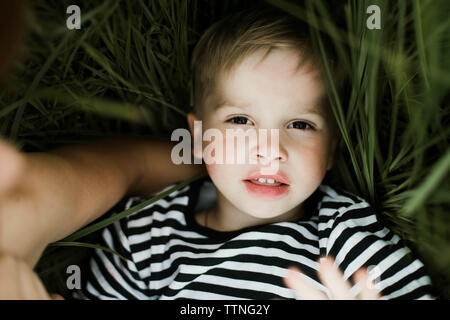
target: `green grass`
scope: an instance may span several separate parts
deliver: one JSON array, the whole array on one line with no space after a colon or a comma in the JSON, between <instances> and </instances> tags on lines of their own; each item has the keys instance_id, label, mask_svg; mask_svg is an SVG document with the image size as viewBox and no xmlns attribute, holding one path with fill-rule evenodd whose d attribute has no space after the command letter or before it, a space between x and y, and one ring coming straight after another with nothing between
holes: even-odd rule
<instances>
[{"instance_id":1,"label":"green grass","mask_svg":"<svg viewBox=\"0 0 450 320\"><path fill-rule=\"evenodd\" d=\"M332 80L329 93L332 108L342 135L339 155L328 181L368 200L386 224L403 238L424 262L440 294L446 299L450 298L450 148L449 67L450 23L446 15L450 10L450 4L447 0L399 1L307 1L301 6L295 1L267 0L268 4L281 8L313 25L311 34L323 58L327 53L321 46L321 35L325 34L331 37L341 65L347 70L350 90L344 94L337 91L337 85ZM192 109L191 76L189 69L190 52L201 34L210 24L227 13L251 5L252 1L142 1L94 1L80 5L82 12L82 30L68 31L65 27L65 7L75 1L51 1L37 0L33 2L35 19L22 62L17 64L14 74L0 93L0 134L8 137L24 151L42 151L62 144L75 143L107 136L153 136L168 137L173 129L187 126L184 115ZM49 290L67 295L65 267L85 259L89 255L91 248L49 246L36 268ZM381 7L382 30L366 29L366 7L375 3ZM95 243L99 229L78 239L83 242ZM99 219L90 225L88 231L93 231L97 223L108 222Z\"/></svg>"}]
</instances>

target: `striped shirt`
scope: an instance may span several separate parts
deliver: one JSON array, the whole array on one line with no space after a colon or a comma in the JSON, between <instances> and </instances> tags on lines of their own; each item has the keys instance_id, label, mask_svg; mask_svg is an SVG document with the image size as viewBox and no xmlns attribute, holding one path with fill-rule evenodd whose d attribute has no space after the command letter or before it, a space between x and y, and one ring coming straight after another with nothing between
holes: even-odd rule
<instances>
[{"instance_id":1,"label":"striped shirt","mask_svg":"<svg viewBox=\"0 0 450 320\"><path fill-rule=\"evenodd\" d=\"M433 299L431 282L425 271L424 266L405 245L399 237L381 223L368 203L356 195L321 184L305 204L306 215L296 222L281 222L249 227L235 231L217 231L198 224L194 218L194 213L216 201L215 188L208 177L196 181L152 204L110 225L103 230L101 245L113 249L125 257L126 261L109 252L97 249L82 272L82 288L74 293L73 297L77 299L270 299L274 298L289 299L298 298L293 291L285 286L283 280L289 266L295 266L302 271L304 279L330 297L328 289L320 282L317 273L319 256L331 255L356 293L358 286L353 283L352 275L361 267L369 268L377 289L381 291L382 299ZM140 197L124 198L109 212L113 215L148 200ZM173 184L160 192L167 191Z\"/></svg>"}]
</instances>

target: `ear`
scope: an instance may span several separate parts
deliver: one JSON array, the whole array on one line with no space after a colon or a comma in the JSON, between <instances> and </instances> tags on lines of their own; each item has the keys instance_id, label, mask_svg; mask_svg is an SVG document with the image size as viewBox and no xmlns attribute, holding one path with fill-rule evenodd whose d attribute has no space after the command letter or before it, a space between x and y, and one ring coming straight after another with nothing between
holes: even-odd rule
<instances>
[{"instance_id":1,"label":"ear","mask_svg":"<svg viewBox=\"0 0 450 320\"><path fill-rule=\"evenodd\" d=\"M202 159L203 157L202 152L203 154L202 141L202 137L203 133L202 130L198 130L198 132L195 132L194 127L194 121L200 121L200 119L193 113L188 113L187 118L187 120L192 139L192 152L195 158ZM196 144L196 142L198 142L200 146L200 148L195 148Z\"/></svg>"},{"instance_id":2,"label":"ear","mask_svg":"<svg viewBox=\"0 0 450 320\"><path fill-rule=\"evenodd\" d=\"M341 134L339 130L336 130L336 131L332 138L331 144L331 148L329 157L328 162L327 171L332 169L334 165L336 155L335 154L337 146L339 143L341 139Z\"/></svg>"},{"instance_id":3,"label":"ear","mask_svg":"<svg viewBox=\"0 0 450 320\"><path fill-rule=\"evenodd\" d=\"M194 121L198 121L199 119L193 112L187 114L187 120L189 127L190 132L193 137L194 137Z\"/></svg>"}]
</instances>

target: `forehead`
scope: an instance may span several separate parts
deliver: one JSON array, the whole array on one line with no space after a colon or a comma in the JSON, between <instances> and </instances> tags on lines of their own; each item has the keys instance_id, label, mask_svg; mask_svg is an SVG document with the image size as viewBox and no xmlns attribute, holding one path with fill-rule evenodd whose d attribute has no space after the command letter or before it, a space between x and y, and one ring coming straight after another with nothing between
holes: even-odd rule
<instances>
[{"instance_id":1,"label":"forehead","mask_svg":"<svg viewBox=\"0 0 450 320\"><path fill-rule=\"evenodd\" d=\"M222 73L217 80L212 105L215 111L224 106L252 106L256 105L271 110L284 110L288 109L305 113L314 113L325 118L325 110L323 105L324 91L319 72L309 61L303 60L296 51L285 49L276 49L268 53L261 51L254 53L245 58L230 71Z\"/></svg>"}]
</instances>

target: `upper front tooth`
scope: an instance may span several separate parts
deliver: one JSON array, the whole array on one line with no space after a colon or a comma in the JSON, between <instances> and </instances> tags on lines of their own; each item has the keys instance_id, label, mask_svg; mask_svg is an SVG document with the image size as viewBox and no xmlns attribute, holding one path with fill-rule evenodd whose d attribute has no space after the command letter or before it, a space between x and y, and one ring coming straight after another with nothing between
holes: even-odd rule
<instances>
[{"instance_id":1,"label":"upper front tooth","mask_svg":"<svg viewBox=\"0 0 450 320\"><path fill-rule=\"evenodd\" d=\"M258 178L258 181L261 183L266 183L266 179L264 178Z\"/></svg>"},{"instance_id":2,"label":"upper front tooth","mask_svg":"<svg viewBox=\"0 0 450 320\"><path fill-rule=\"evenodd\" d=\"M267 179L267 183L271 183L271 184L275 183L275 180L273 179Z\"/></svg>"}]
</instances>

